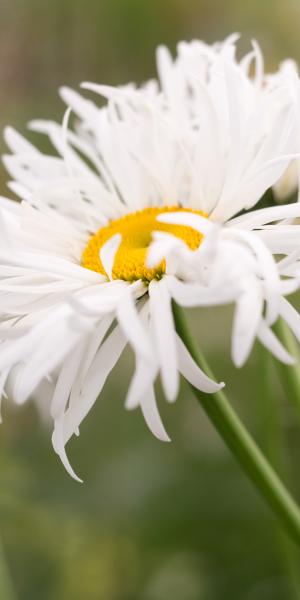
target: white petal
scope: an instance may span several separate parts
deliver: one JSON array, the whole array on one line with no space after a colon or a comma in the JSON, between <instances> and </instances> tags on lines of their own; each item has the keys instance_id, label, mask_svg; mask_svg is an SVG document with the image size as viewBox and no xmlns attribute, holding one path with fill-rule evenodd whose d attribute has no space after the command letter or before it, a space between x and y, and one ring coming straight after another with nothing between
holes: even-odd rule
<instances>
[{"instance_id":1,"label":"white petal","mask_svg":"<svg viewBox=\"0 0 300 600\"><path fill-rule=\"evenodd\" d=\"M117 318L122 329L132 347L137 355L142 356L147 360L152 361L154 351L150 341L148 333L144 327L139 317L133 296L133 291L135 284L134 284L128 288L122 296L117 306ZM142 293L145 293L144 285L140 282L138 285L141 289Z\"/></svg>"},{"instance_id":2,"label":"white petal","mask_svg":"<svg viewBox=\"0 0 300 600\"><path fill-rule=\"evenodd\" d=\"M141 407L144 418L150 430L159 440L167 442L171 441L165 429L160 416L159 413L156 402L155 393L152 385L147 392L143 394L141 402Z\"/></svg>"},{"instance_id":3,"label":"white petal","mask_svg":"<svg viewBox=\"0 0 300 600\"><path fill-rule=\"evenodd\" d=\"M4 138L11 151L15 153L29 153L38 156L39 154L38 150L27 140L18 132L14 128L7 126L4 130Z\"/></svg>"},{"instance_id":4,"label":"white petal","mask_svg":"<svg viewBox=\"0 0 300 600\"><path fill-rule=\"evenodd\" d=\"M102 320L95 326L95 330L90 335L84 356L77 373L76 377L72 386L69 403L70 410L72 410L73 402L76 402L83 386L85 379L100 346L108 331L112 324L114 319L114 315L109 315L101 319Z\"/></svg>"},{"instance_id":5,"label":"white petal","mask_svg":"<svg viewBox=\"0 0 300 600\"><path fill-rule=\"evenodd\" d=\"M179 304L184 307L209 306L216 306L233 302L236 296L235 291L231 288L226 288L223 286L218 287L214 286L205 286L195 283L183 283L175 277L170 276L165 278L171 297Z\"/></svg>"},{"instance_id":6,"label":"white petal","mask_svg":"<svg viewBox=\"0 0 300 600\"><path fill-rule=\"evenodd\" d=\"M65 359L59 374L52 399L51 404L51 416L55 419L64 413L69 397L73 383L76 379L77 373L84 356L85 344L85 339L79 343L72 353Z\"/></svg>"},{"instance_id":7,"label":"white petal","mask_svg":"<svg viewBox=\"0 0 300 600\"><path fill-rule=\"evenodd\" d=\"M267 324L262 320L259 328L257 334L257 336L261 343L280 361L288 365L292 365L295 363L295 359L290 355L281 343Z\"/></svg>"},{"instance_id":8,"label":"white petal","mask_svg":"<svg viewBox=\"0 0 300 600\"><path fill-rule=\"evenodd\" d=\"M281 206L271 207L255 210L238 217L234 218L228 222L228 226L241 226L248 229L254 229L268 223L281 220L283 219L300 217L300 203L295 203Z\"/></svg>"},{"instance_id":9,"label":"white petal","mask_svg":"<svg viewBox=\"0 0 300 600\"><path fill-rule=\"evenodd\" d=\"M59 456L65 468L72 478L81 483L83 482L76 474L71 466L65 451L65 446L63 432L63 416L61 416L55 420L55 425L54 430L52 436L52 441L53 447L55 451Z\"/></svg>"},{"instance_id":10,"label":"white petal","mask_svg":"<svg viewBox=\"0 0 300 600\"><path fill-rule=\"evenodd\" d=\"M236 367L241 367L246 361L252 348L254 342L261 318L263 309L263 300L260 287L255 285L255 281L249 284L249 285L236 301L236 306L234 314L232 337L232 359Z\"/></svg>"},{"instance_id":11,"label":"white petal","mask_svg":"<svg viewBox=\"0 0 300 600\"><path fill-rule=\"evenodd\" d=\"M149 268L153 268L159 264L163 259L167 258L169 253L179 248L182 250L188 250L187 245L181 240L174 235L163 232L158 231L154 231L152 235L152 241L149 247L146 258L146 264Z\"/></svg>"},{"instance_id":12,"label":"white petal","mask_svg":"<svg viewBox=\"0 0 300 600\"><path fill-rule=\"evenodd\" d=\"M195 362L189 353L179 335L176 333L178 356L179 366L179 370L185 378L191 385L202 391L206 393L216 393L225 386L224 382L218 383L210 379Z\"/></svg>"},{"instance_id":13,"label":"white petal","mask_svg":"<svg viewBox=\"0 0 300 600\"><path fill-rule=\"evenodd\" d=\"M86 375L81 394L78 395L77 402L74 401L72 407L65 413L64 428L64 441L67 442L79 426L82 421L89 412L96 401L104 385L109 374L117 362L127 342L127 340L118 326L104 342L98 351Z\"/></svg>"},{"instance_id":14,"label":"white petal","mask_svg":"<svg viewBox=\"0 0 300 600\"><path fill-rule=\"evenodd\" d=\"M81 95L70 88L62 86L59 91L62 98L67 105L71 106L74 111L80 118L84 120L89 119L96 119L98 115L99 110L93 102L82 97Z\"/></svg>"},{"instance_id":15,"label":"white petal","mask_svg":"<svg viewBox=\"0 0 300 600\"><path fill-rule=\"evenodd\" d=\"M150 388L152 388L158 372L158 366L156 361L149 362L143 358L138 356L136 360L136 367L135 372L131 380L125 403L126 408L130 410L135 408L143 402L143 398Z\"/></svg>"},{"instance_id":16,"label":"white petal","mask_svg":"<svg viewBox=\"0 0 300 600\"><path fill-rule=\"evenodd\" d=\"M121 243L122 238L120 234L116 234L107 241L102 247L100 251L100 259L107 275L110 281L112 281L113 277L112 273L116 254Z\"/></svg>"},{"instance_id":17,"label":"white petal","mask_svg":"<svg viewBox=\"0 0 300 600\"><path fill-rule=\"evenodd\" d=\"M157 220L160 222L179 225L187 226L192 228L204 235L211 232L214 225L206 218L200 215L185 211L180 211L178 212L172 212L162 213L157 216Z\"/></svg>"},{"instance_id":18,"label":"white petal","mask_svg":"<svg viewBox=\"0 0 300 600\"><path fill-rule=\"evenodd\" d=\"M279 302L280 278L275 260L270 251L259 237L253 233L236 229L233 233L235 238L240 239L250 246L257 258L262 277L264 278L265 284L265 293L267 304L267 321L269 325L272 325L278 316Z\"/></svg>"},{"instance_id":19,"label":"white petal","mask_svg":"<svg viewBox=\"0 0 300 600\"><path fill-rule=\"evenodd\" d=\"M153 326L156 345L156 349L159 360L163 386L166 396L169 401L175 401L178 392L179 380L177 365L177 354L175 334L175 328L171 305L171 300L166 283L162 280L158 282L154 280L150 283L149 288L150 313Z\"/></svg>"}]
</instances>

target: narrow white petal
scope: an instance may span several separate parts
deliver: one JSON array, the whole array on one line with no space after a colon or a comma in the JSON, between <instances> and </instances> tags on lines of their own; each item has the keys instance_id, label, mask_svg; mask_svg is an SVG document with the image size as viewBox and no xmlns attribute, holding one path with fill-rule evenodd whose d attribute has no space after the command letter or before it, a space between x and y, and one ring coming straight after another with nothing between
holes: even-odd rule
<instances>
[{"instance_id":1,"label":"narrow white petal","mask_svg":"<svg viewBox=\"0 0 300 600\"><path fill-rule=\"evenodd\" d=\"M290 355L281 343L267 324L262 320L259 328L257 334L257 336L261 343L280 361L288 365L292 365L295 363L295 359Z\"/></svg>"},{"instance_id":2,"label":"narrow white petal","mask_svg":"<svg viewBox=\"0 0 300 600\"><path fill-rule=\"evenodd\" d=\"M131 285L121 297L117 307L117 318L122 329L132 347L137 355L143 356L147 360L152 362L154 351L150 341L148 333L144 327L138 314L134 298L133 297L133 291L135 284ZM144 287L142 282L140 286L142 289L143 294L144 292Z\"/></svg>"},{"instance_id":3,"label":"narrow white petal","mask_svg":"<svg viewBox=\"0 0 300 600\"><path fill-rule=\"evenodd\" d=\"M153 385L158 372L158 365L154 358L151 363L141 357L137 357L136 362L136 368L133 377L132 377L127 395L125 405L128 410L132 410L142 403L144 396Z\"/></svg>"},{"instance_id":4,"label":"narrow white petal","mask_svg":"<svg viewBox=\"0 0 300 600\"><path fill-rule=\"evenodd\" d=\"M145 420L150 430L159 440L167 442L171 441L165 429L163 424L158 410L153 386L151 386L147 392L143 394L141 401L141 409Z\"/></svg>"},{"instance_id":5,"label":"narrow white petal","mask_svg":"<svg viewBox=\"0 0 300 600\"><path fill-rule=\"evenodd\" d=\"M60 315L55 313L49 318L40 323L44 325L44 329L39 326L32 328L31 334L23 336L20 341L21 348L25 347L24 354L20 359L26 363L16 380L14 388L15 401L21 404L28 398L43 378L60 366L67 356L76 348L82 337L86 335L90 329L91 324L77 321L77 329L71 326L69 319L62 311ZM16 360L11 364L16 364L19 360L16 355Z\"/></svg>"},{"instance_id":6,"label":"narrow white petal","mask_svg":"<svg viewBox=\"0 0 300 600\"><path fill-rule=\"evenodd\" d=\"M66 443L80 425L82 421L89 412L96 401L104 385L109 374L114 367L123 351L126 344L127 340L118 326L110 335L104 342L98 351L86 375L81 392L77 398L77 402L74 400L72 405L65 414L64 427L64 439Z\"/></svg>"},{"instance_id":7,"label":"narrow white petal","mask_svg":"<svg viewBox=\"0 0 300 600\"><path fill-rule=\"evenodd\" d=\"M18 132L14 128L7 126L4 130L4 138L8 146L12 152L16 153L27 153L35 155L33 156L37 156L40 154L36 148Z\"/></svg>"},{"instance_id":8,"label":"narrow white petal","mask_svg":"<svg viewBox=\"0 0 300 600\"><path fill-rule=\"evenodd\" d=\"M234 315L232 338L232 359L236 367L240 367L246 362L253 345L262 315L263 305L263 300L260 288L252 282L237 300Z\"/></svg>"},{"instance_id":9,"label":"narrow white petal","mask_svg":"<svg viewBox=\"0 0 300 600\"><path fill-rule=\"evenodd\" d=\"M209 234L214 226L206 217L185 211L180 211L178 212L172 212L162 213L157 216L157 220L160 222L179 225L187 226L192 228L204 235Z\"/></svg>"},{"instance_id":10,"label":"narrow white petal","mask_svg":"<svg viewBox=\"0 0 300 600\"><path fill-rule=\"evenodd\" d=\"M63 432L63 416L61 416L55 421L55 425L54 430L52 436L52 441L53 447L55 451L59 456L65 468L72 478L81 483L84 482L77 476L70 463L65 450L65 446Z\"/></svg>"},{"instance_id":11,"label":"narrow white petal","mask_svg":"<svg viewBox=\"0 0 300 600\"><path fill-rule=\"evenodd\" d=\"M264 278L265 286L265 293L267 304L267 321L269 325L272 325L275 321L278 315L279 305L279 301L280 279L277 266L274 258L271 252L257 234L236 229L233 233L234 237L243 241L252 249L257 258L262 277Z\"/></svg>"},{"instance_id":12,"label":"narrow white petal","mask_svg":"<svg viewBox=\"0 0 300 600\"><path fill-rule=\"evenodd\" d=\"M121 243L121 239L122 239L120 234L116 234L107 241L102 247L100 251L100 259L107 275L110 281L112 281L113 277L112 273L116 254Z\"/></svg>"},{"instance_id":13,"label":"narrow white petal","mask_svg":"<svg viewBox=\"0 0 300 600\"><path fill-rule=\"evenodd\" d=\"M71 106L74 111L80 118L84 120L89 119L93 120L97 118L99 110L93 102L84 98L78 93L73 90L73 89L63 86L59 91L62 98L67 105Z\"/></svg>"},{"instance_id":14,"label":"narrow white petal","mask_svg":"<svg viewBox=\"0 0 300 600\"><path fill-rule=\"evenodd\" d=\"M161 281L157 282L153 280L149 286L150 311L153 324L154 334L156 342L156 349L159 361L161 372L163 387L167 398L170 402L175 400L178 392L179 380L177 365L177 354L175 334L175 328L171 305L171 298L165 282L163 278Z\"/></svg>"},{"instance_id":15,"label":"narrow white petal","mask_svg":"<svg viewBox=\"0 0 300 600\"><path fill-rule=\"evenodd\" d=\"M233 302L235 300L236 294L232 287L226 287L222 286L218 287L214 286L205 286L195 283L183 283L175 277L170 276L165 278L171 297L179 304L185 307L208 306L216 306Z\"/></svg>"},{"instance_id":16,"label":"narrow white petal","mask_svg":"<svg viewBox=\"0 0 300 600\"><path fill-rule=\"evenodd\" d=\"M90 367L91 366L99 348L108 331L112 324L114 319L114 315L108 315L102 319L95 327L94 331L90 335L84 356L79 368L74 382L72 386L69 403L69 408L72 409L73 402L76 402L83 386L86 377Z\"/></svg>"},{"instance_id":17,"label":"narrow white petal","mask_svg":"<svg viewBox=\"0 0 300 600\"><path fill-rule=\"evenodd\" d=\"M91 82L81 82L80 87L96 93L108 99L116 97L123 97L125 93L127 96L129 92L120 88L102 84L98 84Z\"/></svg>"},{"instance_id":18,"label":"narrow white petal","mask_svg":"<svg viewBox=\"0 0 300 600\"><path fill-rule=\"evenodd\" d=\"M196 363L191 356L185 346L183 342L178 334L176 334L177 345L179 366L179 370L181 373L189 383L198 389L206 393L215 393L224 387L224 382L218 383L209 378Z\"/></svg>"},{"instance_id":19,"label":"narrow white petal","mask_svg":"<svg viewBox=\"0 0 300 600\"><path fill-rule=\"evenodd\" d=\"M84 356L85 345L85 340L81 341L71 354L65 358L64 362L59 374L52 399L51 404L51 414L54 419L58 418L62 414L64 413L69 397L73 383L76 379L77 373Z\"/></svg>"},{"instance_id":20,"label":"narrow white petal","mask_svg":"<svg viewBox=\"0 0 300 600\"><path fill-rule=\"evenodd\" d=\"M300 203L297 202L292 204L274 207L270 207L252 211L241 216L234 218L228 222L227 226L241 226L251 230L266 224L284 219L300 217Z\"/></svg>"},{"instance_id":21,"label":"narrow white petal","mask_svg":"<svg viewBox=\"0 0 300 600\"><path fill-rule=\"evenodd\" d=\"M187 245L181 240L174 235L163 232L158 231L154 231L152 235L152 241L149 247L146 258L146 264L149 268L153 268L159 264L163 259L167 258L168 254L173 251L177 249L184 250L188 250Z\"/></svg>"}]
</instances>

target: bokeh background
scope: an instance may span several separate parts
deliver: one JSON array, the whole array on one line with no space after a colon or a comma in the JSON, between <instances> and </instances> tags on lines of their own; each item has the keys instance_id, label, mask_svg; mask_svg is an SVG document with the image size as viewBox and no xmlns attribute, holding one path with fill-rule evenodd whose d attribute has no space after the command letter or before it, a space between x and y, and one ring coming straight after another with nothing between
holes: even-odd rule
<instances>
[{"instance_id":1,"label":"bokeh background","mask_svg":"<svg viewBox=\"0 0 300 600\"><path fill-rule=\"evenodd\" d=\"M133 360L128 351L108 381L101 399L82 425L80 438L70 443L69 452L75 469L84 479L83 486L70 479L52 450L50 426L31 404L17 410L5 403L0 434L0 531L1 537L0 600L282 600L300 597L296 581L300 566L300 557L287 542L263 503L214 432L186 385L182 383L180 398L173 407L167 406L160 395L160 406L172 440L172 444L161 444L150 435L139 412L129 414L122 408ZM141 82L155 75L154 47L163 42L174 51L178 40L198 37L210 42L223 38L233 31L241 31L240 53L248 49L252 37L258 38L270 69L288 55L300 62L300 0L162 0L0 0L0 125L12 124L23 132L30 118L46 117L61 120L64 108L56 93L60 85L77 86L82 79L117 84L129 81ZM229 308L190 314L191 321L218 377L228 382L227 390L235 406L261 445L270 450L269 419L278 419L289 472L284 474L299 499L300 431L294 409L280 385L274 365L269 373L273 388L273 403L268 403L265 397L265 375L261 374L261 353L256 347L247 366L239 371L230 366L229 339L231 312ZM5 171L0 167L0 194L7 195ZM6 149L1 138L1 154Z\"/></svg>"}]
</instances>

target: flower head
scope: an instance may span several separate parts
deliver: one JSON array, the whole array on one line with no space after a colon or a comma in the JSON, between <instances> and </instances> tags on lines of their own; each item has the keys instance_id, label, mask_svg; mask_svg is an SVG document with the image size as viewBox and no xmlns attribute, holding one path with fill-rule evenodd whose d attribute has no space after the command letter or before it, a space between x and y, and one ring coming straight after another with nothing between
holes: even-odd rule
<instances>
[{"instance_id":1,"label":"flower head","mask_svg":"<svg viewBox=\"0 0 300 600\"><path fill-rule=\"evenodd\" d=\"M27 400L47 377L53 384L50 409L54 422L53 445L69 472L76 477L66 457L65 446L92 407L127 343L134 349L136 366L125 401L128 409L140 406L151 431L162 440L169 439L158 414L153 385L160 374L166 398L172 402L177 396L180 373L197 388L212 394L223 386L210 380L194 362L175 330L171 300L185 306L207 306L234 302L236 306L233 328L232 354L236 365L244 364L256 336L283 362L293 361L270 329L280 313L299 336L299 317L283 297L298 288L297 251L299 244L299 226L289 221L300 214L299 204L247 212L280 179L295 155L294 127L295 117L294 102L285 76L264 77L261 53L257 45L238 63L235 57L235 37L211 47L199 42L179 44L178 55L174 62L165 48L158 49L159 82L151 82L138 89L133 86L119 88L82 84L107 99L107 104L100 108L74 91L64 88L60 92L68 107L62 125L47 121L33 121L30 128L47 135L55 148L56 156L44 155L11 128L6 129L6 141L12 152L3 160L13 179L9 187L24 200L20 205L2 198L0 250L1 345L0 350L0 392L9 382L12 398L19 404ZM78 116L74 130L69 127L71 110ZM255 77L248 76L252 61L255 65Z\"/></svg>"}]
</instances>

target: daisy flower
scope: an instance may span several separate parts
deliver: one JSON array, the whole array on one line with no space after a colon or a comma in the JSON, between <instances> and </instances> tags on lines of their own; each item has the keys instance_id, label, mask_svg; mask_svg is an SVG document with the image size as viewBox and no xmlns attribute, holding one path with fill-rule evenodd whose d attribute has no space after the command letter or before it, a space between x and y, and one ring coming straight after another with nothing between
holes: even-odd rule
<instances>
[{"instance_id":1,"label":"daisy flower","mask_svg":"<svg viewBox=\"0 0 300 600\"><path fill-rule=\"evenodd\" d=\"M1 198L0 289L1 310L0 389L21 405L47 381L50 413L54 422L53 445L70 474L76 478L64 448L92 407L127 343L134 349L136 365L125 402L128 409L140 407L150 429L160 439L169 440L158 413L153 382L160 376L167 401L176 400L180 373L196 388L212 394L224 385L211 380L194 362L175 329L171 301L183 306L203 306L236 303L231 352L237 365L244 364L256 336L283 362L293 361L270 329L280 313L299 336L299 316L284 297L298 288L298 275L293 269L299 246L299 226L293 224L293 218L300 215L300 204L250 211L268 189L280 179L296 153L294 136L295 110L286 78L277 73L273 80L265 76L261 52L257 45L239 62L235 58L236 35L212 47L201 42L181 43L174 62L166 48L158 49L158 81L151 81L140 88L130 85L118 88L86 83L83 87L102 96L107 102L101 106L64 87L60 94L68 106L62 125L48 121L33 121L29 128L48 137L57 154L45 155L10 127L4 134L11 153L3 158L11 177L10 188L23 200L20 204ZM70 122L71 112L77 116L73 129ZM254 77L248 74L254 64Z\"/></svg>"}]
</instances>

